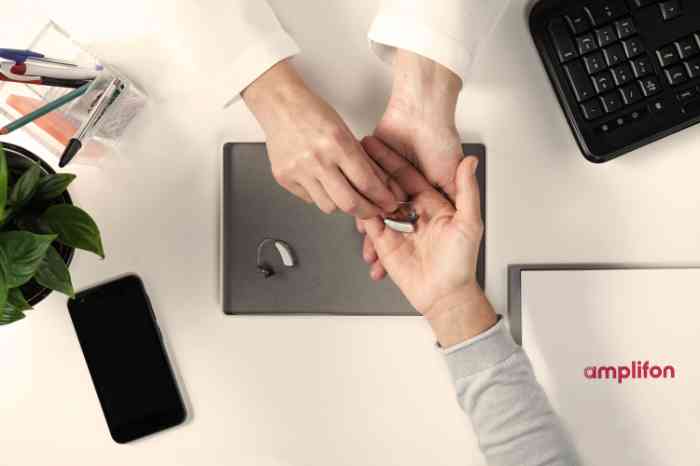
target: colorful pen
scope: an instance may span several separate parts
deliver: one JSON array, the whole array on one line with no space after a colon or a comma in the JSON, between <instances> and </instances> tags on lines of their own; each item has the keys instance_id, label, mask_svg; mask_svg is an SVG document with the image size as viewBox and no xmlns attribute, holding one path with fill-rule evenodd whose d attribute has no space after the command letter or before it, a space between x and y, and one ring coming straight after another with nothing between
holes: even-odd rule
<instances>
[{"instance_id":1,"label":"colorful pen","mask_svg":"<svg viewBox=\"0 0 700 466\"><path fill-rule=\"evenodd\" d=\"M90 69L78 67L70 67L38 64L29 62L18 64L2 64L2 69L8 69L11 74L19 75L35 76L45 78L88 80L96 78L99 72L97 69Z\"/></svg>"},{"instance_id":2,"label":"colorful pen","mask_svg":"<svg viewBox=\"0 0 700 466\"><path fill-rule=\"evenodd\" d=\"M114 78L107 87L95 104L87 119L83 123L69 143L66 147L59 161L59 167L64 167L72 160L82 147L83 140L87 135L100 121L108 110L127 88L125 84L120 78Z\"/></svg>"},{"instance_id":3,"label":"colorful pen","mask_svg":"<svg viewBox=\"0 0 700 466\"><path fill-rule=\"evenodd\" d=\"M86 93L90 85L91 84L86 84L81 87L61 97L26 115L16 120L2 128L0 128L0 135L4 135L21 128L43 116L78 98Z\"/></svg>"},{"instance_id":4,"label":"colorful pen","mask_svg":"<svg viewBox=\"0 0 700 466\"><path fill-rule=\"evenodd\" d=\"M28 60L38 62L49 63L72 67L78 66L76 64L66 61L49 58L42 54L29 50L5 48L0 48L0 58L6 59L18 64L24 63Z\"/></svg>"},{"instance_id":5,"label":"colorful pen","mask_svg":"<svg viewBox=\"0 0 700 466\"><path fill-rule=\"evenodd\" d=\"M27 84L67 88L78 88L89 82L88 80L63 79L49 78L45 78L34 76L27 76L15 75L11 73L6 73L0 67L0 81Z\"/></svg>"}]
</instances>

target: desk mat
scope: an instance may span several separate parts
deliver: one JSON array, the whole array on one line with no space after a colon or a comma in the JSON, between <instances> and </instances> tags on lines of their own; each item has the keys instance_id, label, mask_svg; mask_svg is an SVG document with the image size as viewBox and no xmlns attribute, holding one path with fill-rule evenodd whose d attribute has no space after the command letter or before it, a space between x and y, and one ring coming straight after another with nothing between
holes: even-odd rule
<instances>
[{"instance_id":1,"label":"desk mat","mask_svg":"<svg viewBox=\"0 0 700 466\"><path fill-rule=\"evenodd\" d=\"M370 279L368 267L361 258L363 237L356 231L353 218L341 213L325 215L313 205L305 204L279 186L272 177L265 144L259 143L226 143L223 148L223 243L222 247L223 295L223 309L226 314L284 315L289 314L352 315L416 315L415 311L388 277L378 284ZM297 266L286 269L272 244L263 249L263 260L274 267L275 275L267 279L257 272L257 246L265 238L276 238L289 243L294 250ZM478 155L481 161L477 174L480 182L482 210L485 219L485 192L486 148L481 144L468 144L463 146L464 154ZM479 284L484 285L484 244L482 244L477 273Z\"/></svg>"}]
</instances>

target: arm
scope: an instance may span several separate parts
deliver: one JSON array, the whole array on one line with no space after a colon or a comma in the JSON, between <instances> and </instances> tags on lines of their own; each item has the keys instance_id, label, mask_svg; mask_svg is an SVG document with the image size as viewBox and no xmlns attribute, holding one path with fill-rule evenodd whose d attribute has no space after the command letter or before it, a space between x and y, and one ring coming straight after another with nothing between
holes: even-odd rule
<instances>
[{"instance_id":1,"label":"arm","mask_svg":"<svg viewBox=\"0 0 700 466\"><path fill-rule=\"evenodd\" d=\"M409 301L428 321L445 353L446 360L456 386L458 397L464 411L469 416L484 454L490 466L569 466L578 464L573 449L534 375L528 359L516 345L476 282L476 266L483 229L480 210L479 191L475 173L478 161L472 157L464 158L456 172L455 206L440 193L404 158L397 154L374 136L363 141L366 150L385 171L393 176L411 200L414 209L419 216L414 234L402 234L385 227L382 221L376 218L362 222L365 230L374 245L376 255L387 272Z\"/></svg>"},{"instance_id":2,"label":"arm","mask_svg":"<svg viewBox=\"0 0 700 466\"><path fill-rule=\"evenodd\" d=\"M184 94L196 95L213 108L225 106L236 100L242 90L275 64L299 53L299 47L281 25L267 2L259 0L174 0L170 2L134 0L123 0L109 8L108 14L96 4L87 0L67 0L59 2L43 2L47 14L54 18L80 42L97 51L101 58L116 66L147 88L148 92L156 97L171 97Z\"/></svg>"},{"instance_id":3,"label":"arm","mask_svg":"<svg viewBox=\"0 0 700 466\"><path fill-rule=\"evenodd\" d=\"M529 360L524 352L513 340L503 320L493 324L495 314L481 290L475 288L454 306L443 311L437 310L438 319L430 322L442 347L456 389L458 401L470 420L489 466L538 466L543 465L570 466L579 464L572 445L567 437L542 388L538 383Z\"/></svg>"},{"instance_id":4,"label":"arm","mask_svg":"<svg viewBox=\"0 0 700 466\"><path fill-rule=\"evenodd\" d=\"M454 200L455 190L454 175L463 155L455 122L455 113L458 97L480 45L489 34L508 2L502 0L382 0L377 14L368 34L373 49L379 57L391 66L394 78L391 96L383 116L377 125L374 134L395 151L409 160L433 183ZM380 270L375 278L383 278L384 272ZM372 254L372 245L368 244L368 253Z\"/></svg>"},{"instance_id":5,"label":"arm","mask_svg":"<svg viewBox=\"0 0 700 466\"><path fill-rule=\"evenodd\" d=\"M215 108L234 101L241 95L265 132L273 174L278 182L291 193L329 213L337 209L364 218L396 209L395 194L387 187L389 180L366 154L355 137L334 109L308 87L289 59L298 52L298 47L281 26L267 2L258 0L174 0L170 3L138 0L125 0L110 12L110 21L84 21L84 17L72 18L69 12L96 10L87 0L65 0L65 2L49 2L56 15L85 42L90 43L96 37L109 37L109 42L120 45L113 50L128 50L128 63L123 63L108 54L105 58L124 69L126 73L150 88L149 93L158 96L194 95L203 108Z\"/></svg>"},{"instance_id":6,"label":"arm","mask_svg":"<svg viewBox=\"0 0 700 466\"><path fill-rule=\"evenodd\" d=\"M438 2L431 0L382 0L378 13L369 31L369 36L373 48L380 58L391 65L396 49L404 49L429 58L447 68L465 81L480 45L490 33L498 17L508 3L504 0L442 0Z\"/></svg>"}]
</instances>

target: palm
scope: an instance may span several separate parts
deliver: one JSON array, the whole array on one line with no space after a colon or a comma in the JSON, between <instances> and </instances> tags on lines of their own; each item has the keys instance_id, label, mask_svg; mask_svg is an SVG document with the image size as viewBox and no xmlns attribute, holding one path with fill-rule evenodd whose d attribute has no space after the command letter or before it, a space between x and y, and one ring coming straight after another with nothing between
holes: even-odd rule
<instances>
[{"instance_id":1,"label":"palm","mask_svg":"<svg viewBox=\"0 0 700 466\"><path fill-rule=\"evenodd\" d=\"M439 124L436 118L428 116L427 118L395 108L390 105L373 133L386 144L413 164L427 179L430 183L438 187L454 201L455 189L454 178L459 164L463 157L458 131L452 123Z\"/></svg>"},{"instance_id":2,"label":"palm","mask_svg":"<svg viewBox=\"0 0 700 466\"><path fill-rule=\"evenodd\" d=\"M414 307L421 312L426 312L437 300L474 279L474 272L482 232L482 228L478 206L478 188L458 199L458 210L419 174L412 165L375 139L371 139L365 142L367 151L393 177L412 200L412 204L419 217L415 234L405 235L384 227L379 219L368 220L364 225L383 266ZM473 199L475 191L477 198Z\"/></svg>"}]
</instances>

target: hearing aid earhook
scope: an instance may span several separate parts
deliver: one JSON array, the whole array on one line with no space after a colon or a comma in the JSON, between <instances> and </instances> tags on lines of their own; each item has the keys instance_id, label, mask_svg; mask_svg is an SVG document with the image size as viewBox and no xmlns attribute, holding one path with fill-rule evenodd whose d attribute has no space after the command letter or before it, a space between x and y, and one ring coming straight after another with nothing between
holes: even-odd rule
<instances>
[{"instance_id":1,"label":"hearing aid earhook","mask_svg":"<svg viewBox=\"0 0 700 466\"><path fill-rule=\"evenodd\" d=\"M263 261L262 255L264 247L269 243L273 243L281 258L282 262L285 267L294 267L296 263L292 247L284 241L272 238L265 238L258 244L257 251L257 269L258 273L262 274L265 279L269 278L275 274L275 271L273 267Z\"/></svg>"}]
</instances>

